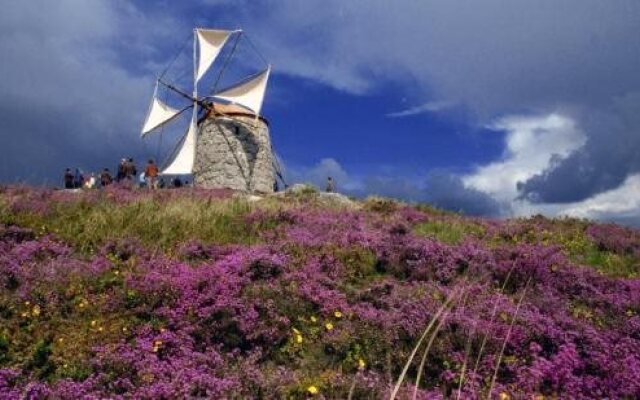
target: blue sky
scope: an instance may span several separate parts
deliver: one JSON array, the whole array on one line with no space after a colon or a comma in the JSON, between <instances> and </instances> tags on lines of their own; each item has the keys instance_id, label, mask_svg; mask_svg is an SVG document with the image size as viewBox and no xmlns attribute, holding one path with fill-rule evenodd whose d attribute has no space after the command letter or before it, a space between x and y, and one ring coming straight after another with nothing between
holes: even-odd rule
<instances>
[{"instance_id":1,"label":"blue sky","mask_svg":"<svg viewBox=\"0 0 640 400\"><path fill-rule=\"evenodd\" d=\"M0 52L6 56L0 66L0 144L3 150L0 171L1 182L59 183L61 171L69 165L95 171L105 166L113 168L120 157L129 154L140 160L167 154L173 133L168 131L161 147L156 137L142 143L137 135L151 94L154 79L183 44L194 26L244 30L261 52L273 65L273 73L263 111L271 123L272 140L291 181L309 181L320 185L328 174L335 177L341 190L356 195L377 194L422 201L472 214L515 216L537 213L594 218L640 224L640 73L640 3L633 1L602 2L593 0L481 1L283 0L279 1L217 0L172 1L36 0L6 4L0 19ZM230 69L238 76L260 66L260 61L243 41ZM186 54L168 73L169 78L189 68Z\"/></svg>"}]
</instances>

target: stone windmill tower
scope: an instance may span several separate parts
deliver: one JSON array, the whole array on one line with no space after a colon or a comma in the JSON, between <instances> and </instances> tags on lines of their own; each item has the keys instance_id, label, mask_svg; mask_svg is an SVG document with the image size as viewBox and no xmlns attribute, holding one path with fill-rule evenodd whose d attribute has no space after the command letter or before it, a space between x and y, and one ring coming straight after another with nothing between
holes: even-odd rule
<instances>
[{"instance_id":1,"label":"stone windmill tower","mask_svg":"<svg viewBox=\"0 0 640 400\"><path fill-rule=\"evenodd\" d=\"M200 187L211 188L228 188L236 190L263 193L269 193L273 191L276 176L274 168L275 162L270 139L268 121L262 117L248 112L240 107L232 105L213 104L199 124L200 133L197 140L194 170L195 184Z\"/></svg>"},{"instance_id":2,"label":"stone windmill tower","mask_svg":"<svg viewBox=\"0 0 640 400\"><path fill-rule=\"evenodd\" d=\"M193 92L190 94L163 80L162 76L157 79L153 99L142 130L142 137L168 123L187 110L192 111L189 127L161 172L162 175L172 175L193 174L195 186L206 188L226 188L241 191L263 193L273 192L277 176L281 177L271 145L268 122L260 113L271 68L267 64L265 69L232 86L203 97L198 97L198 84L231 37L236 38L232 49L218 76L218 81L244 32L206 29L194 29L193 50ZM159 84L190 102L183 108L172 107L160 101L158 94Z\"/></svg>"}]
</instances>

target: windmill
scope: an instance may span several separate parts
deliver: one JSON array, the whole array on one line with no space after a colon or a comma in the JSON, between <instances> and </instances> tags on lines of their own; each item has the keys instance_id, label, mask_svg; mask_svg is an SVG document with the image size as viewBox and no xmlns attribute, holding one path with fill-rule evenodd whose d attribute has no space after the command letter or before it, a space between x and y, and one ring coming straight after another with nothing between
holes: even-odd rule
<instances>
[{"instance_id":1,"label":"windmill","mask_svg":"<svg viewBox=\"0 0 640 400\"><path fill-rule=\"evenodd\" d=\"M226 188L249 192L269 193L273 191L277 177L282 178L279 166L271 145L268 122L260 113L271 69L270 65L260 56L265 65L264 69L230 86L220 90L214 87L213 93L200 97L198 90L207 72L214 64L224 47L233 41L233 46L219 73L216 86L225 70L242 36L247 37L242 30L224 30L195 28L193 32L193 89L190 93L165 80L162 75L156 79L152 101L146 116L141 133L143 138L177 119L181 114L190 111L191 115L187 129L172 154L161 168L161 175L174 175L193 174L194 184L199 187L210 188ZM160 100L159 91L161 87L189 102L182 108L173 107Z\"/></svg>"}]
</instances>

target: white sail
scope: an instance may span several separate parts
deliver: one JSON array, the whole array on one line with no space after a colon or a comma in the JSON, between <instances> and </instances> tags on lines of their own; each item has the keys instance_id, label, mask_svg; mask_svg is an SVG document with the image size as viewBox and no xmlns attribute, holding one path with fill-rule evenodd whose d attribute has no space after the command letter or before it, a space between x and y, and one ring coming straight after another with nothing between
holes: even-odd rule
<instances>
[{"instance_id":1,"label":"white sail","mask_svg":"<svg viewBox=\"0 0 640 400\"><path fill-rule=\"evenodd\" d=\"M158 99L154 93L154 96L141 132L142 136L158 128L176 117L181 111L165 104Z\"/></svg>"},{"instance_id":2,"label":"white sail","mask_svg":"<svg viewBox=\"0 0 640 400\"><path fill-rule=\"evenodd\" d=\"M191 174L193 170L196 149L197 131L196 113L198 108L194 107L194 114L190 122L189 127L179 149L177 151L172 161L160 174Z\"/></svg>"},{"instance_id":3,"label":"white sail","mask_svg":"<svg viewBox=\"0 0 640 400\"><path fill-rule=\"evenodd\" d=\"M215 97L226 100L246 108L252 111L257 115L259 115L262 105L270 72L271 67L269 67L252 78L213 95Z\"/></svg>"},{"instance_id":4,"label":"white sail","mask_svg":"<svg viewBox=\"0 0 640 400\"><path fill-rule=\"evenodd\" d=\"M199 46L199 61L196 76L196 83L199 81L213 63L231 34L238 31L236 31L196 29Z\"/></svg>"}]
</instances>

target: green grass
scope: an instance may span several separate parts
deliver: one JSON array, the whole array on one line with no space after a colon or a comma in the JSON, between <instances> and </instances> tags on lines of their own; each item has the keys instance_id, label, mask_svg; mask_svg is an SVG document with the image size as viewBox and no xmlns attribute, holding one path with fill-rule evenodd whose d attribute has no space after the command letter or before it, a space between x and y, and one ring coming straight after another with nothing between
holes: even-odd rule
<instances>
[{"instance_id":1,"label":"green grass","mask_svg":"<svg viewBox=\"0 0 640 400\"><path fill-rule=\"evenodd\" d=\"M417 235L432 237L448 244L459 244L468 236L473 236L482 235L484 231L482 227L476 224L462 221L440 220L431 221L419 224L414 227L414 231Z\"/></svg>"},{"instance_id":2,"label":"green grass","mask_svg":"<svg viewBox=\"0 0 640 400\"><path fill-rule=\"evenodd\" d=\"M177 245L189 240L199 240L205 242L220 244L240 243L249 244L257 241L257 233L242 219L252 210L251 204L244 200L237 199L206 201L200 199L183 197L174 200L162 201L152 198L141 199L123 205L106 200L91 204L81 201L53 203L49 212L45 214L26 212L11 213L6 205L0 207L0 223L13 224L30 229L42 234L51 232L73 246L79 251L86 253L111 240L125 238L135 238L151 249L170 251Z\"/></svg>"}]
</instances>

